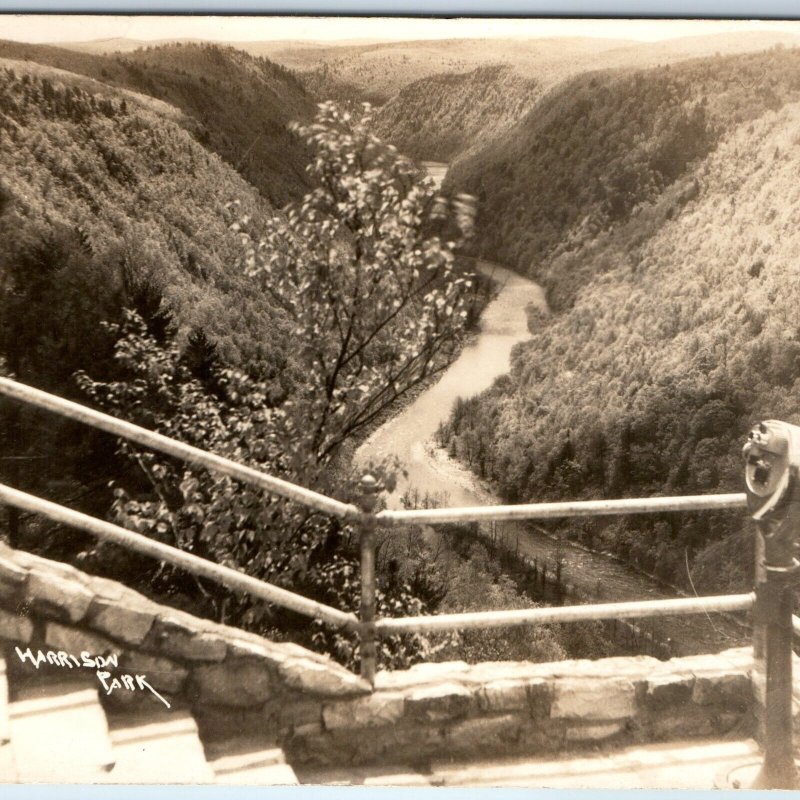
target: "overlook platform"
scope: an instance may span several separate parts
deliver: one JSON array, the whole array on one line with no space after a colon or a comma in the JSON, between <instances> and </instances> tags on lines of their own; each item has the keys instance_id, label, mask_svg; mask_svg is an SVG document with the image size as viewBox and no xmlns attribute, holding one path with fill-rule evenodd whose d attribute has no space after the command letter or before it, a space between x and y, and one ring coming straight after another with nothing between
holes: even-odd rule
<instances>
[{"instance_id":1,"label":"overlook platform","mask_svg":"<svg viewBox=\"0 0 800 800\"><path fill-rule=\"evenodd\" d=\"M360 675L298 645L266 639L157 604L125 586L0 544L0 650L0 761L0 777L9 782L131 782L169 782L174 771L195 760L186 782L257 783L308 781L326 783L397 785L658 788L708 788L733 769L749 785L743 761L758 761L756 740L765 744L760 786L792 789L798 784L793 740L800 705L791 635L799 628L787 579L800 565L792 555L800 497L795 464L800 466L800 429L779 422L760 423L747 440L749 494L705 495L378 512L379 480L364 475L358 507L5 378L0 378L0 393L80 421L339 518L359 531L361 590L359 613L338 609L104 521L0 484L0 501L81 530L249 595L358 635ZM376 530L423 524L737 509L758 505L755 592L733 595L386 618L376 616ZM733 611L753 613L753 647L663 661L647 656L554 662L426 663L391 673L378 670L377 642L380 637L415 633ZM85 685L69 688L66 677L72 669Z\"/></svg>"},{"instance_id":2,"label":"overlook platform","mask_svg":"<svg viewBox=\"0 0 800 800\"><path fill-rule=\"evenodd\" d=\"M646 656L556 662L424 663L402 671L378 671L373 688L327 658L293 645L276 643L157 604L122 585L31 554L0 546L0 779L9 782L164 782L197 783L302 783L384 785L693 788L710 787L717 772L756 752L752 649L744 648L662 662ZM157 693L125 685L106 691L115 675L142 674ZM92 666L85 659L103 659L104 673Z\"/></svg>"},{"instance_id":3,"label":"overlook platform","mask_svg":"<svg viewBox=\"0 0 800 800\"><path fill-rule=\"evenodd\" d=\"M507 786L552 788L712 788L716 775L758 755L755 716L757 692L751 647L662 661L646 656L553 662L425 663L400 671L378 671L373 688L327 658L293 645L276 643L154 603L120 584L88 575L72 567L0 545L0 780L7 782L305 784L391 786ZM151 692L123 685L107 693L96 669L76 666L86 655L108 661L105 684L123 672L142 673L170 708Z\"/></svg>"}]
</instances>

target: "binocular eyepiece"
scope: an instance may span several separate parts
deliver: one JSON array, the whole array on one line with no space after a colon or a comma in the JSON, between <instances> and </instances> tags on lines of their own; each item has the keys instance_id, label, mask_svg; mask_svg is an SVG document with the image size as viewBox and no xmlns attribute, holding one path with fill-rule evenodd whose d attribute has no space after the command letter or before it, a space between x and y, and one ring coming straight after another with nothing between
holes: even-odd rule
<instances>
[{"instance_id":1,"label":"binocular eyepiece","mask_svg":"<svg viewBox=\"0 0 800 800\"><path fill-rule=\"evenodd\" d=\"M745 462L745 478L748 506L755 520L764 518L776 510L783 500L787 499L798 473L800 466L800 427L779 421L768 420L759 423L751 430L743 450Z\"/></svg>"}]
</instances>

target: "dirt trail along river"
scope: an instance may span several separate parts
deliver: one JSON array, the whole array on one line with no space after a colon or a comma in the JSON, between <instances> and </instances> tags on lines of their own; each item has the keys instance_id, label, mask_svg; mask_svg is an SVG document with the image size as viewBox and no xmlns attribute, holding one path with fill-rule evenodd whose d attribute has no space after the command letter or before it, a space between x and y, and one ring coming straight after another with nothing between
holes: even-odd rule
<instances>
[{"instance_id":1,"label":"dirt trail along river","mask_svg":"<svg viewBox=\"0 0 800 800\"><path fill-rule=\"evenodd\" d=\"M420 394L406 408L375 431L356 452L356 462L361 464L391 455L399 457L409 475L387 499L389 507L399 509L404 492L411 489L438 498L439 505L458 506L492 505L503 502L472 473L450 458L433 441L438 425L447 419L456 400L472 396L489 387L495 379L509 370L511 350L515 344L528 339L527 310L530 305L546 311L545 293L536 283L497 265L480 260L476 267L494 278L501 285L498 295L486 308L481 318L480 332L462 351L437 382ZM497 530L522 555L541 564L546 561L551 570L560 559L562 580L571 588L570 602L585 600L601 602L674 597L675 591L609 557L551 537L532 523L498 523ZM748 643L747 634L729 620L717 615L695 615L684 617L664 617L643 625L661 640L672 639L672 652L676 655L714 651ZM429 162L424 165L432 176L441 183L447 166Z\"/></svg>"}]
</instances>

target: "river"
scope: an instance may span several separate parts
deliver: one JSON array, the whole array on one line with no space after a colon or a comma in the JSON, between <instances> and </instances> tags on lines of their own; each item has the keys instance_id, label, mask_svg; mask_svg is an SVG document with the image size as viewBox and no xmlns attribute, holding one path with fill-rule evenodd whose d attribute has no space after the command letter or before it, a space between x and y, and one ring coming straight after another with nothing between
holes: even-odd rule
<instances>
[{"instance_id":1,"label":"river","mask_svg":"<svg viewBox=\"0 0 800 800\"><path fill-rule=\"evenodd\" d=\"M399 457L409 476L399 481L398 489L386 499L390 508L400 508L405 492L416 492L421 500L426 495L435 499L438 505L460 506L488 505L502 502L487 486L481 484L474 474L451 459L432 441L439 424L448 418L456 399L470 397L488 388L497 377L509 371L512 346L528 338L527 309L532 306L547 311L543 289L532 281L497 265L483 261L476 266L499 282L499 293L483 312L479 331L437 381L371 435L356 452L356 462L363 463L390 455ZM557 560L561 562L561 578L569 587L571 601L617 601L674 597L676 591L614 559L549 536L541 527L530 523L505 523L498 525L499 535L523 556L540 564L547 562L552 570ZM721 616L695 616L661 618L645 626L661 641L671 640L670 650L675 655L712 652L746 643L749 639L739 626ZM447 166L428 162L424 165L438 183L443 179Z\"/></svg>"},{"instance_id":2,"label":"river","mask_svg":"<svg viewBox=\"0 0 800 800\"><path fill-rule=\"evenodd\" d=\"M511 347L529 336L526 319L527 305L546 308L544 293L538 285L510 271L487 262L477 262L478 268L501 285L500 293L483 312L479 334L467 344L439 380L422 393L402 411L375 431L357 451L356 460L363 463L371 457L374 461L391 454L399 457L408 472L408 479L400 479L398 489L387 498L388 506L396 508L401 507L401 497L406 490L413 489L436 498L439 505L475 505L495 502L491 494L477 486L471 473L448 458L445 453L434 446L433 438L439 424L447 418L456 399L477 394L490 386L495 378L509 371Z\"/></svg>"}]
</instances>

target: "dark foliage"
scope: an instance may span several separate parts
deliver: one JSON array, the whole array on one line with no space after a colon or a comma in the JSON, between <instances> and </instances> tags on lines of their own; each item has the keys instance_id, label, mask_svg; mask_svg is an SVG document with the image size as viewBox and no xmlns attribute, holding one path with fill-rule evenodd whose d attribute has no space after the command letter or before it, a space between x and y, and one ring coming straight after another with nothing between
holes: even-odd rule
<instances>
[{"instance_id":1,"label":"dark foliage","mask_svg":"<svg viewBox=\"0 0 800 800\"><path fill-rule=\"evenodd\" d=\"M0 347L5 369L22 381L62 395L79 399L72 373L90 365L98 380L114 375L113 339L99 323L118 320L124 307L136 308L147 320L150 332L162 343L174 336L194 360L193 368L202 376L214 354L232 364L245 362L268 382L273 397L284 397L292 381L281 314L232 266L239 248L222 217L224 200L236 196L255 216L269 209L256 192L216 157L201 147L157 105L97 84L35 65L20 65L16 70L0 69L0 171L3 177L0 220ZM109 504L108 479L122 468L110 439L49 414L33 413L12 402L2 404L4 456L0 466L4 479L20 487L103 515ZM80 542L72 535L53 536L30 520L26 530L46 551L68 556Z\"/></svg>"}]
</instances>

